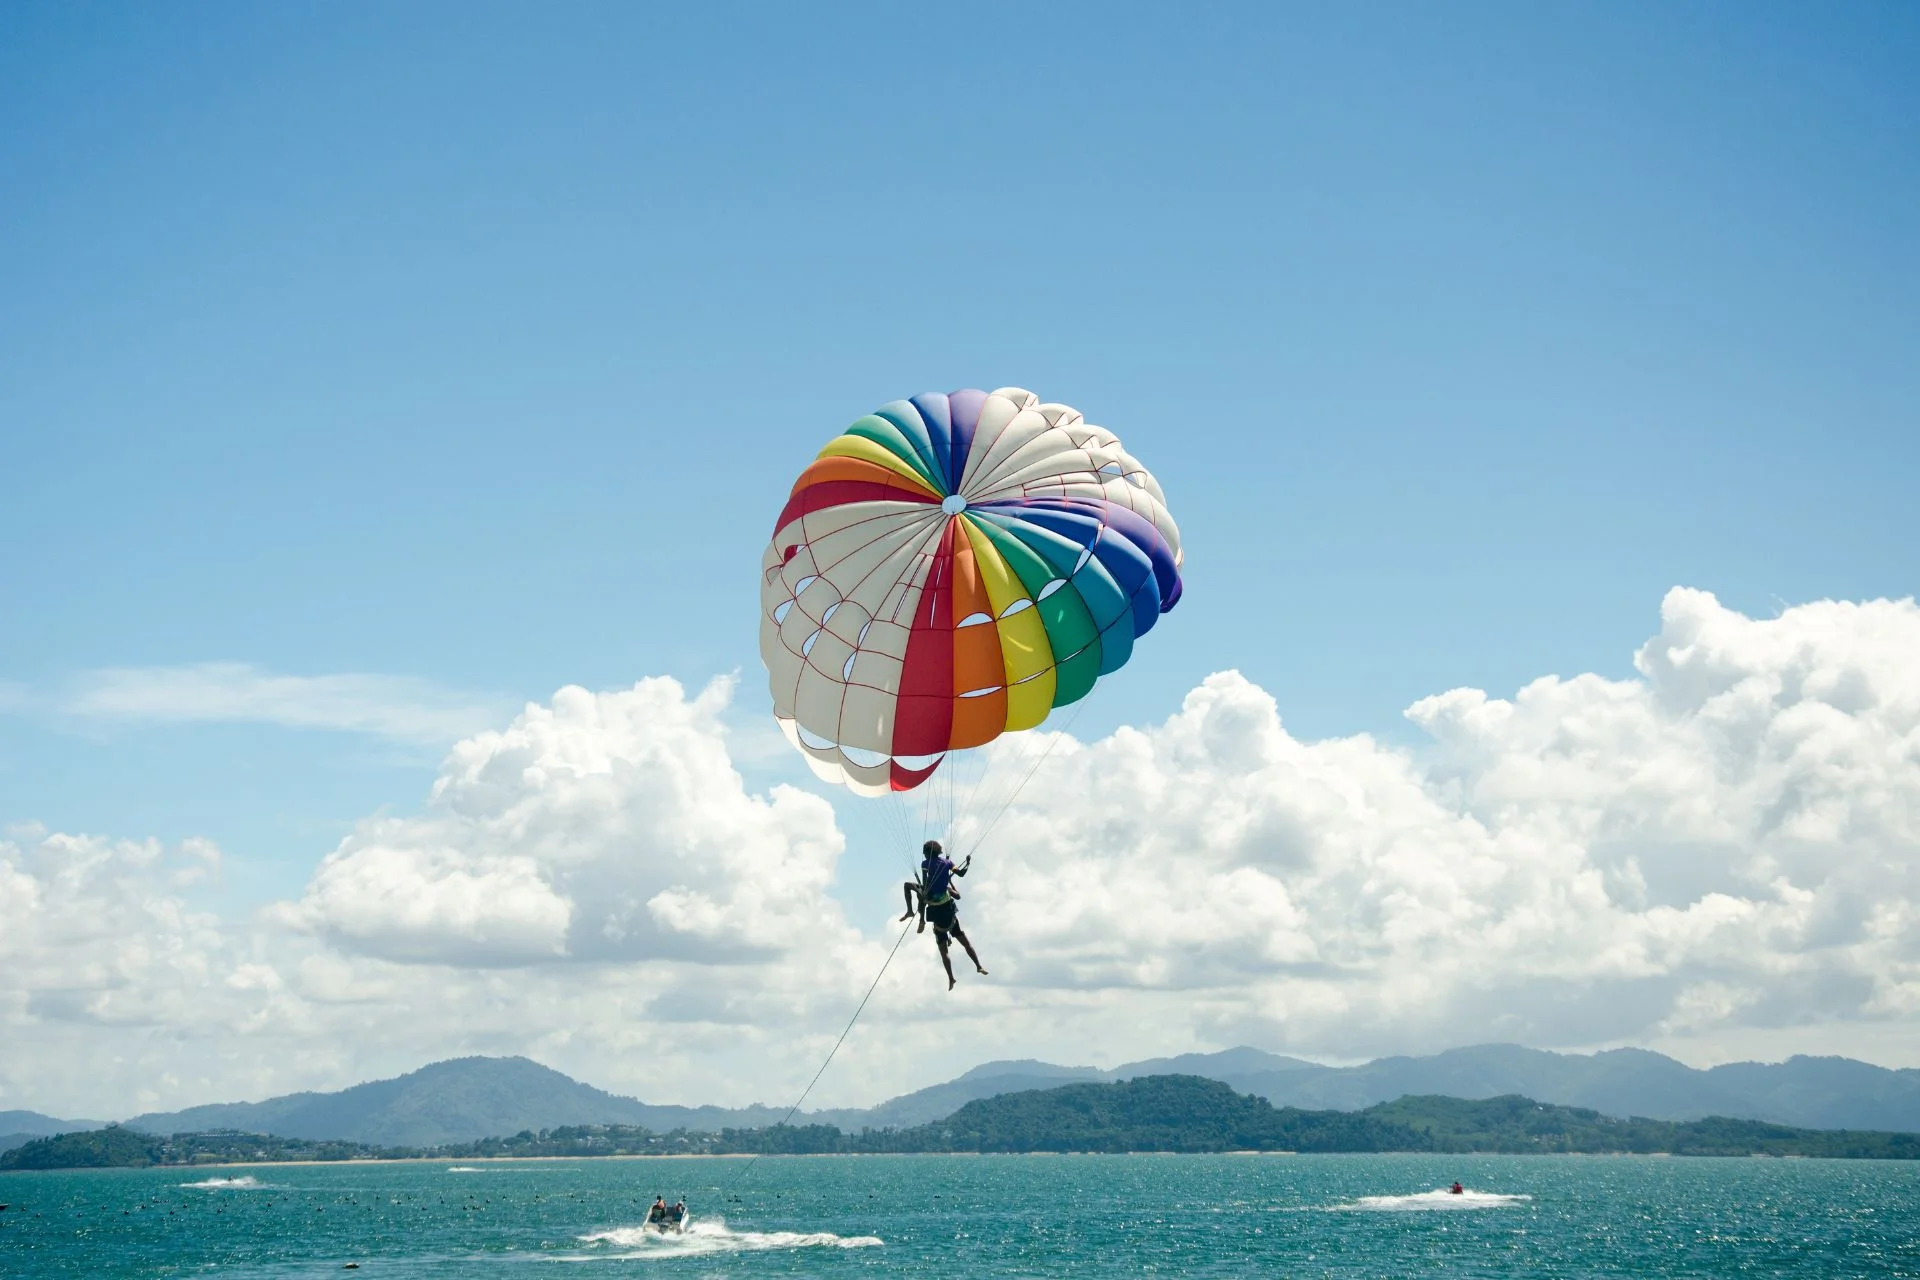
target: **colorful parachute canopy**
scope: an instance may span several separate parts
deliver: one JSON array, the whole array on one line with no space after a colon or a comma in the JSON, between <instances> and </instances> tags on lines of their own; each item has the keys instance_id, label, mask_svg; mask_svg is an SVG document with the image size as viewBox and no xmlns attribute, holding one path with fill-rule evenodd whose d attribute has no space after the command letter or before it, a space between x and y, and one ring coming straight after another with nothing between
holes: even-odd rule
<instances>
[{"instance_id":1,"label":"colorful parachute canopy","mask_svg":"<svg viewBox=\"0 0 1920 1280\"><path fill-rule=\"evenodd\" d=\"M1087 424L1076 411L1017 388L925 394L888 403L832 440L796 481L763 560L761 642L777 719L820 776L870 794L911 789L930 776L946 752L983 745L1003 733L1039 726L1052 708L1074 702L1127 661L1133 645L1181 596L1181 543L1158 482L1105 429Z\"/></svg>"}]
</instances>

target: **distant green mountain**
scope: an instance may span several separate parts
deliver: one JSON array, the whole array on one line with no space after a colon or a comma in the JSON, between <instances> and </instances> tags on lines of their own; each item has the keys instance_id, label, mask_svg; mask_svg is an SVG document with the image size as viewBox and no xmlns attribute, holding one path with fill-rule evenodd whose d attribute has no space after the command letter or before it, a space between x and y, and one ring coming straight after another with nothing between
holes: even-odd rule
<instances>
[{"instance_id":1,"label":"distant green mountain","mask_svg":"<svg viewBox=\"0 0 1920 1280\"><path fill-rule=\"evenodd\" d=\"M65 1120L26 1110L0 1110L0 1153L10 1150L36 1138L66 1132L103 1128L104 1122L83 1119Z\"/></svg>"},{"instance_id":2,"label":"distant green mountain","mask_svg":"<svg viewBox=\"0 0 1920 1280\"><path fill-rule=\"evenodd\" d=\"M867 1109L822 1110L804 1116L809 1123L834 1125L851 1133L866 1128L908 1128L948 1116L967 1102L1012 1093L1050 1088L1066 1082L1109 1082L1149 1075L1191 1074L1220 1079L1269 1075L1294 1070L1325 1070L1313 1063L1244 1047L1207 1054L1190 1054L1131 1063L1112 1069L1060 1066L1031 1059L987 1062L952 1080L901 1096Z\"/></svg>"},{"instance_id":3,"label":"distant green mountain","mask_svg":"<svg viewBox=\"0 0 1920 1280\"><path fill-rule=\"evenodd\" d=\"M1718 1117L1682 1122L1608 1117L1591 1109L1550 1105L1514 1095L1482 1100L1410 1096L1355 1112L1277 1108L1216 1081L1194 1076L1161 1075L1108 1084L1076 1084L973 1101L945 1119L909 1130L865 1133L826 1147L822 1133L774 1129L722 1135L740 1149L877 1151L1032 1152L1208 1152L1247 1150L1311 1152L1594 1153L1920 1159L1920 1135L1863 1131L1821 1131Z\"/></svg>"},{"instance_id":4,"label":"distant green mountain","mask_svg":"<svg viewBox=\"0 0 1920 1280\"><path fill-rule=\"evenodd\" d=\"M105 1127L106 1122L81 1119L61 1119L26 1110L0 1110L0 1133L21 1133L44 1137L55 1133Z\"/></svg>"},{"instance_id":5,"label":"distant green mountain","mask_svg":"<svg viewBox=\"0 0 1920 1280\"><path fill-rule=\"evenodd\" d=\"M654 1106L601 1091L528 1059L471 1057L440 1062L393 1079L370 1082L333 1093L297 1093L254 1103L215 1104L171 1113L149 1113L125 1122L127 1127L155 1134L234 1130L313 1140L337 1140L385 1146L422 1147L477 1140L488 1136L580 1124L622 1124L661 1130L775 1122L782 1114L770 1108L727 1109Z\"/></svg>"},{"instance_id":6,"label":"distant green mountain","mask_svg":"<svg viewBox=\"0 0 1920 1280\"><path fill-rule=\"evenodd\" d=\"M1073 1084L1047 1090L1017 1093L971 1102L943 1120L892 1135L902 1149L996 1152L1115 1152L1138 1151L1205 1152L1244 1150L1368 1151L1405 1149L1420 1140L1411 1131L1359 1115L1320 1112L1301 1122L1308 1113L1277 1110L1263 1100L1239 1093L1223 1083L1189 1075L1159 1075L1106 1084Z\"/></svg>"},{"instance_id":7,"label":"distant green mountain","mask_svg":"<svg viewBox=\"0 0 1920 1280\"><path fill-rule=\"evenodd\" d=\"M1006 1063L988 1066L1012 1068L1004 1073L977 1069L955 1080L925 1088L866 1109L825 1110L803 1115L808 1123L833 1125L852 1133L868 1128L906 1128L940 1119L973 1100L1011 1093L1051 1088L1068 1081L1104 1079L1104 1075L1092 1069L1059 1068L1031 1073L1023 1069L1030 1067L1046 1068L1047 1064Z\"/></svg>"},{"instance_id":8,"label":"distant green mountain","mask_svg":"<svg viewBox=\"0 0 1920 1280\"><path fill-rule=\"evenodd\" d=\"M1128 1063L1103 1074L1107 1080L1123 1080L1150 1075L1187 1074L1231 1082L1228 1077L1257 1076L1263 1078L1301 1071L1317 1072L1331 1070L1321 1064L1243 1046L1210 1053L1192 1053Z\"/></svg>"},{"instance_id":9,"label":"distant green mountain","mask_svg":"<svg viewBox=\"0 0 1920 1280\"><path fill-rule=\"evenodd\" d=\"M1610 1115L1682 1120L1721 1115L1813 1128L1853 1128L1920 1133L1920 1069L1889 1069L1843 1058L1796 1057L1778 1064L1740 1063L1699 1070L1649 1050L1623 1049L1586 1055L1553 1053L1510 1045L1482 1045L1427 1056L1383 1058L1355 1067L1330 1067L1245 1047L1130 1063L1111 1069L1068 1067L1030 1060L982 1064L952 1081L904 1095L867 1110L823 1111L805 1118L855 1132L864 1127L910 1127L937 1119L970 1101L1072 1081L1111 1082L1152 1075L1189 1074L1221 1081L1241 1092L1309 1110L1357 1111L1408 1095L1440 1095L1470 1099L1516 1094L1560 1105L1591 1108Z\"/></svg>"},{"instance_id":10,"label":"distant green mountain","mask_svg":"<svg viewBox=\"0 0 1920 1280\"><path fill-rule=\"evenodd\" d=\"M1920 1133L1920 1069L1892 1070L1847 1059L1797 1056L1778 1064L1735 1063L1698 1071L1661 1054L1639 1049L1621 1049L1585 1055L1551 1053L1512 1045L1483 1045L1422 1057L1391 1057L1348 1068L1314 1066L1280 1071L1194 1068L1199 1073L1286 1106L1355 1110L1408 1095L1434 1094L1473 1099L1518 1094L1553 1103L1592 1108L1607 1114L1682 1120L1714 1115L1744 1117L1809 1128L1856 1128Z\"/></svg>"}]
</instances>

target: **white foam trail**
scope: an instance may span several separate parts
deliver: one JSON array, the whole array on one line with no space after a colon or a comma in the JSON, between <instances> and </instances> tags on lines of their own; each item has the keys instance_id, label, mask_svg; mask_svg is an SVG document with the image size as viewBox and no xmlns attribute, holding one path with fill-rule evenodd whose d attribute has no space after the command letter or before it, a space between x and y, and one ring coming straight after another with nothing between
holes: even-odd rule
<instances>
[{"instance_id":1,"label":"white foam trail","mask_svg":"<svg viewBox=\"0 0 1920 1280\"><path fill-rule=\"evenodd\" d=\"M1363 1196L1354 1201L1332 1207L1336 1209L1386 1211L1460 1210L1506 1207L1530 1201L1532 1196L1521 1194L1505 1194L1468 1190L1457 1194L1442 1188L1430 1191L1398 1196Z\"/></svg>"},{"instance_id":2,"label":"white foam trail","mask_svg":"<svg viewBox=\"0 0 1920 1280\"><path fill-rule=\"evenodd\" d=\"M579 1237L585 1243L615 1246L629 1252L591 1255L598 1257L672 1257L819 1247L850 1249L882 1246L884 1242L877 1236L844 1237L830 1232L771 1232L733 1231L719 1218L690 1221L681 1234L663 1233L643 1227L614 1228Z\"/></svg>"},{"instance_id":3,"label":"white foam trail","mask_svg":"<svg viewBox=\"0 0 1920 1280\"><path fill-rule=\"evenodd\" d=\"M177 1184L185 1188L208 1189L258 1189L264 1185L251 1176L241 1176L230 1178L215 1178L197 1182Z\"/></svg>"},{"instance_id":4,"label":"white foam trail","mask_svg":"<svg viewBox=\"0 0 1920 1280\"><path fill-rule=\"evenodd\" d=\"M467 1166L451 1166L445 1171L449 1173L459 1173L464 1174L485 1172L482 1168Z\"/></svg>"}]
</instances>

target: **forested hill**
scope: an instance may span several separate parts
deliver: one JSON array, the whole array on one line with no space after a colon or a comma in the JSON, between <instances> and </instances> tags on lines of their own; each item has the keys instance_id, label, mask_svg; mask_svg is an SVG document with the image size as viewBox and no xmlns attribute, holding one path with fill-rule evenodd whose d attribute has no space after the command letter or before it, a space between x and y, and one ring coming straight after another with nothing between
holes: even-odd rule
<instances>
[{"instance_id":1,"label":"forested hill","mask_svg":"<svg viewBox=\"0 0 1920 1280\"><path fill-rule=\"evenodd\" d=\"M910 1129L845 1136L826 1126L724 1133L734 1149L930 1152L1208 1152L1231 1151L1362 1152L1615 1153L1920 1158L1920 1135L1797 1129L1763 1122L1717 1118L1683 1122L1612 1118L1588 1109L1547 1105L1516 1096L1473 1101L1440 1097L1407 1097L1354 1113L1274 1107L1213 1080L1169 1074L1110 1084L1083 1084L1005 1095L968 1103L946 1119Z\"/></svg>"}]
</instances>

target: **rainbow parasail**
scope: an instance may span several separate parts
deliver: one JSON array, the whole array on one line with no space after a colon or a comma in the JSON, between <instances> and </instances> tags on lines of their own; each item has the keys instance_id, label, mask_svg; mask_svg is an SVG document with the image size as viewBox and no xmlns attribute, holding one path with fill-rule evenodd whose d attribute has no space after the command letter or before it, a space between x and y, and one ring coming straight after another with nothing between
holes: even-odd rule
<instances>
[{"instance_id":1,"label":"rainbow parasail","mask_svg":"<svg viewBox=\"0 0 1920 1280\"><path fill-rule=\"evenodd\" d=\"M1181 598L1181 546L1160 486L1111 432L1020 388L925 394L885 404L832 439L795 482L763 559L761 641L777 721L819 776L869 794L909 790L930 777L946 753L984 745L1004 733L1033 728L1127 662L1137 641Z\"/></svg>"}]
</instances>

